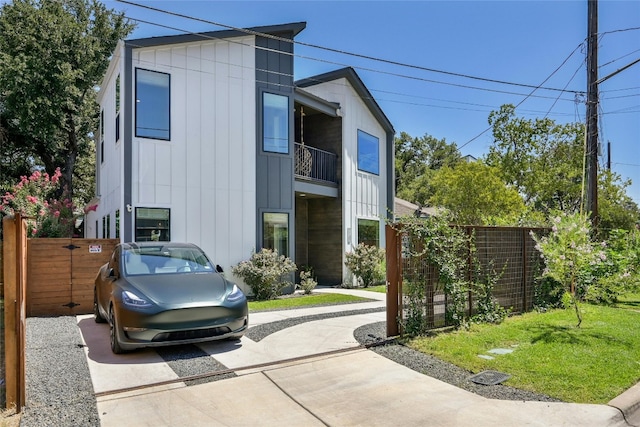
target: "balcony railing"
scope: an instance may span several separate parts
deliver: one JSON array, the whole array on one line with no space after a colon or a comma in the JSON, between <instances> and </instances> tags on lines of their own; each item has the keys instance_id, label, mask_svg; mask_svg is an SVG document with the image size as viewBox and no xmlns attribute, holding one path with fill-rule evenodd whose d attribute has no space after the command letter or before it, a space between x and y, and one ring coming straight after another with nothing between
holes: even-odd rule
<instances>
[{"instance_id":1,"label":"balcony railing","mask_svg":"<svg viewBox=\"0 0 640 427\"><path fill-rule=\"evenodd\" d=\"M337 184L337 157L335 154L299 143L295 143L295 176L296 178L333 184Z\"/></svg>"}]
</instances>

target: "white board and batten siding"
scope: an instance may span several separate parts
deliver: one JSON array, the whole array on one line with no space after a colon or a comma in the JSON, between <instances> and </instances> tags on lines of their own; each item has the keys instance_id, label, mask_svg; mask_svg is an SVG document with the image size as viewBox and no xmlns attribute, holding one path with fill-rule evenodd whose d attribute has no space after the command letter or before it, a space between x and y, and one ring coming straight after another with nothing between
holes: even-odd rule
<instances>
[{"instance_id":1,"label":"white board and batten siding","mask_svg":"<svg viewBox=\"0 0 640 427\"><path fill-rule=\"evenodd\" d=\"M165 46L158 48L133 49L133 73L136 67L169 73L171 88L171 141L166 141L133 137L132 201L135 206L171 208L171 240L192 242L201 246L213 261L229 271L231 266L248 257L255 244L256 226L256 190L255 163L256 143L255 58L253 37L241 37L232 39Z\"/></svg>"},{"instance_id":2,"label":"white board and batten siding","mask_svg":"<svg viewBox=\"0 0 640 427\"><path fill-rule=\"evenodd\" d=\"M332 102L338 102L343 120L343 153L342 158L343 166L342 199L344 216L343 220L345 236L343 241L344 247L343 253L352 251L357 242L358 219L367 219L378 220L380 224L379 234L381 247L385 248L385 237L384 228L387 215L386 209L387 191L386 185L387 179L386 172L386 132L376 119L346 78L336 80L308 87L304 90ZM357 157L357 134L359 129L379 139L379 175L369 173L358 170Z\"/></svg>"}]
</instances>

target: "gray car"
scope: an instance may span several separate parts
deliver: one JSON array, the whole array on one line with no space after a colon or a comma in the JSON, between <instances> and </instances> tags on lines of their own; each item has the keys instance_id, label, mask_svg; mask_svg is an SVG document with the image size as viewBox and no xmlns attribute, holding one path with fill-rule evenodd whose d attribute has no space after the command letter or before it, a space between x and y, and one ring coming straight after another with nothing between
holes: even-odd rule
<instances>
[{"instance_id":1,"label":"gray car","mask_svg":"<svg viewBox=\"0 0 640 427\"><path fill-rule=\"evenodd\" d=\"M214 266L202 250L195 245L187 243L157 242L123 243L116 246L108 263L101 267L95 280L94 297L94 316L96 323L108 322L110 327L110 342L112 351L117 354L143 347L152 347L226 339L237 339L243 336L248 326L248 308L246 296L235 284L225 279L219 266Z\"/></svg>"}]
</instances>

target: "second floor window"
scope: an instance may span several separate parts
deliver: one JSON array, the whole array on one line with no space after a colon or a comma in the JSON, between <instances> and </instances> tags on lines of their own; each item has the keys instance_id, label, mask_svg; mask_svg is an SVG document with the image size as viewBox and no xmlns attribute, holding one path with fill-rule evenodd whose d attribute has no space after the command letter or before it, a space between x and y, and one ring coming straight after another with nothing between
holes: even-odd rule
<instances>
[{"instance_id":1,"label":"second floor window","mask_svg":"<svg viewBox=\"0 0 640 427\"><path fill-rule=\"evenodd\" d=\"M358 130L357 150L358 154L358 169L362 171L371 173L379 176L379 142L378 138L365 132Z\"/></svg>"},{"instance_id":2,"label":"second floor window","mask_svg":"<svg viewBox=\"0 0 640 427\"><path fill-rule=\"evenodd\" d=\"M289 101L288 97L265 92L263 95L263 151L268 152L281 153L285 154L289 153Z\"/></svg>"},{"instance_id":3,"label":"second floor window","mask_svg":"<svg viewBox=\"0 0 640 427\"><path fill-rule=\"evenodd\" d=\"M170 74L141 69L136 69L136 136L140 137L166 140L170 140Z\"/></svg>"}]
</instances>

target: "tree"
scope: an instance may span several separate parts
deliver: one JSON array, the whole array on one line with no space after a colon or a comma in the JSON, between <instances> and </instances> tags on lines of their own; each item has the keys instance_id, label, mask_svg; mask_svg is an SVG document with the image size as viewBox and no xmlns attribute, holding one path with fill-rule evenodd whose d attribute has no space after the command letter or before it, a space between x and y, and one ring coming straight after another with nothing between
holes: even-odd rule
<instances>
[{"instance_id":1,"label":"tree","mask_svg":"<svg viewBox=\"0 0 640 427\"><path fill-rule=\"evenodd\" d=\"M15 0L0 8L0 75L2 123L8 140L3 146L2 155L13 152L19 147L23 158L40 165L51 175L61 166L61 188L67 187L69 195L73 197L74 185L73 178L78 158L90 153L92 131L97 128L98 112L95 89L100 83L118 41L128 35L134 27L122 14L105 8L98 0Z\"/></svg>"},{"instance_id":2,"label":"tree","mask_svg":"<svg viewBox=\"0 0 640 427\"><path fill-rule=\"evenodd\" d=\"M433 205L449 209L458 223L463 224L475 225L484 224L484 217L499 216L517 216L523 214L526 209L522 199L516 190L505 185L499 176L497 170L485 165L479 161L474 162L462 162L453 168L445 167L439 170L434 176L432 182L435 191L430 201Z\"/></svg>"},{"instance_id":3,"label":"tree","mask_svg":"<svg viewBox=\"0 0 640 427\"><path fill-rule=\"evenodd\" d=\"M505 183L518 191L522 196L527 206L534 210L549 213L555 210L575 212L580 210L583 175L584 139L584 125L579 123L560 125L548 118L531 120L516 117L514 105L503 105L499 111L492 112L489 116L489 122L493 129L494 141L485 159L486 164L498 169Z\"/></svg>"},{"instance_id":4,"label":"tree","mask_svg":"<svg viewBox=\"0 0 640 427\"><path fill-rule=\"evenodd\" d=\"M414 138L403 131L400 136L395 139L396 192L398 196L412 202L425 205L433 193L433 189L430 183L434 171L446 166L453 166L461 161L461 156L455 144L448 144L445 139L439 140L426 134L420 138Z\"/></svg>"},{"instance_id":5,"label":"tree","mask_svg":"<svg viewBox=\"0 0 640 427\"><path fill-rule=\"evenodd\" d=\"M607 237L610 231L616 229L633 230L635 226L640 220L640 211L637 204L626 194L626 188L631 184L631 180L622 180L619 174L606 170L599 172L598 197L599 215L600 219L599 224L599 232L602 237Z\"/></svg>"}]
</instances>

